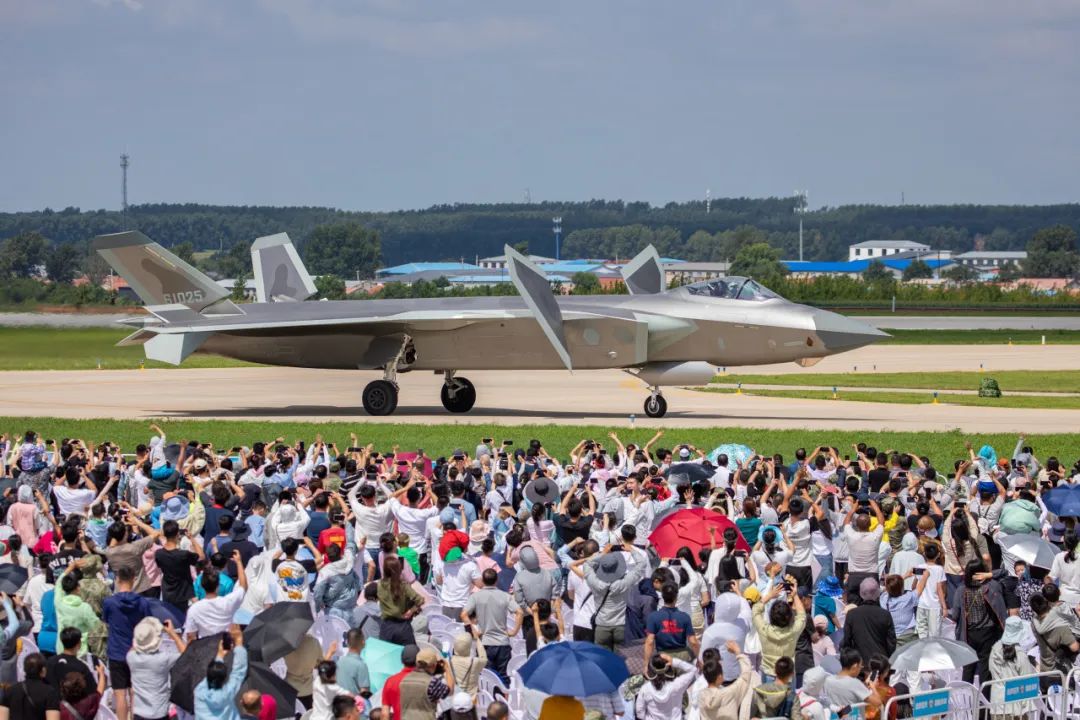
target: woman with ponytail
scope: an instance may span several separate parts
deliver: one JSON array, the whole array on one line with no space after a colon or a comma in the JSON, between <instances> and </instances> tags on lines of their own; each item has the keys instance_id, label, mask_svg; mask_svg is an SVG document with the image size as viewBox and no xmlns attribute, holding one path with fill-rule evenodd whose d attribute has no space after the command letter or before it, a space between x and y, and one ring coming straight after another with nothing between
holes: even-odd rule
<instances>
[{"instance_id":1,"label":"woman with ponytail","mask_svg":"<svg viewBox=\"0 0 1080 720\"><path fill-rule=\"evenodd\" d=\"M1056 555L1052 564L1049 575L1050 579L1058 584L1063 603L1068 607L1073 608L1080 604L1080 554L1077 549L1080 544L1080 536L1074 531L1069 531L1064 535L1063 544L1064 550Z\"/></svg>"}]
</instances>

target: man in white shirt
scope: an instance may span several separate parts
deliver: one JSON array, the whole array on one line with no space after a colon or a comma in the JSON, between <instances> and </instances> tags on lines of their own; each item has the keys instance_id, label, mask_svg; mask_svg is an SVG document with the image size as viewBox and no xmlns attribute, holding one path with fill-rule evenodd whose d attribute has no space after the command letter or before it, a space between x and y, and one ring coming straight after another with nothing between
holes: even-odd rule
<instances>
[{"instance_id":1,"label":"man in white shirt","mask_svg":"<svg viewBox=\"0 0 1080 720\"><path fill-rule=\"evenodd\" d=\"M852 504L843 522L843 531L848 547L848 577L845 587L849 597L857 597L860 583L868 577L878 578L879 552L884 532L884 516L876 501L868 499L864 493L857 503ZM871 531L871 519L866 509L867 505L876 514L877 526ZM860 507L864 508L856 516L856 510ZM852 525L852 516L855 516L854 527Z\"/></svg>"},{"instance_id":2,"label":"man in white shirt","mask_svg":"<svg viewBox=\"0 0 1080 720\"><path fill-rule=\"evenodd\" d=\"M366 539L365 548L372 561L378 563L379 541L382 534L391 531L392 517L390 503L377 503L376 486L369 482L362 482L354 485L348 492L348 500L356 521L358 535L362 533ZM379 487L390 497L394 496L385 485L379 482Z\"/></svg>"},{"instance_id":3,"label":"man in white shirt","mask_svg":"<svg viewBox=\"0 0 1080 720\"><path fill-rule=\"evenodd\" d=\"M425 490L431 506L423 509L417 507L424 495L416 485L423 475L412 469L412 474L404 489L407 504L402 503L397 497L392 497L388 503L392 514L398 525L399 533L407 534L410 539L410 547L418 553L421 572L418 579L422 585L426 583L430 569L429 544L426 521L432 516L438 514L439 510L436 506L437 498L432 492L430 485L425 485Z\"/></svg>"},{"instance_id":4,"label":"man in white shirt","mask_svg":"<svg viewBox=\"0 0 1080 720\"><path fill-rule=\"evenodd\" d=\"M477 565L473 558L462 554L460 548L456 547L451 549L447 556L450 560L444 560L436 579L442 604L442 614L456 621L459 620L460 615L473 591L481 586L481 574Z\"/></svg>"},{"instance_id":5,"label":"man in white shirt","mask_svg":"<svg viewBox=\"0 0 1080 720\"><path fill-rule=\"evenodd\" d=\"M592 626L592 618L596 611L596 600L584 577L583 571L578 566L573 566L568 573L567 582L567 589L573 601L573 641L594 642L594 630ZM581 558L589 558L599 552L599 546L595 540L586 540Z\"/></svg>"},{"instance_id":6,"label":"man in white shirt","mask_svg":"<svg viewBox=\"0 0 1080 720\"><path fill-rule=\"evenodd\" d=\"M229 594L222 597L218 597L219 581L219 573L211 567L203 571L200 581L206 593L205 598L197 601L188 608L184 630L189 643L196 639L227 631L232 623L234 615L242 603L248 587L248 582L240 551L234 551L232 557L237 569L237 585Z\"/></svg>"},{"instance_id":7,"label":"man in white shirt","mask_svg":"<svg viewBox=\"0 0 1080 720\"><path fill-rule=\"evenodd\" d=\"M98 492L96 487L87 475L80 474L79 468L75 466L68 466L63 479L58 479L52 490L57 502L61 514L65 516L76 515L89 516L88 507L94 503ZM80 487L81 481L85 481L86 487Z\"/></svg>"}]
</instances>

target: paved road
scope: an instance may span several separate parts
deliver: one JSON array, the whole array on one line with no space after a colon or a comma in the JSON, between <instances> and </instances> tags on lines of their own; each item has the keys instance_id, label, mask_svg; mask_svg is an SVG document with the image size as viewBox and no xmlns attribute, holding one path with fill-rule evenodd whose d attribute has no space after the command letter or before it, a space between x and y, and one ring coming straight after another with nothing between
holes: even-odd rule
<instances>
[{"instance_id":1,"label":"paved road","mask_svg":"<svg viewBox=\"0 0 1080 720\"><path fill-rule=\"evenodd\" d=\"M647 419L641 410L646 393L640 382L618 371L567 372L553 371L468 373L478 390L477 406L467 415L450 415L437 400L442 377L429 373L402 374L399 412L387 418L368 418L360 408L360 390L379 373L355 371L322 371L288 368L235 368L113 371L29 371L0 373L0 415L84 418L192 418L325 421L349 419L397 423L534 424L584 424L626 428L632 421L638 426L692 427L733 426L821 429L910 430L942 431L957 428L970 432L1067 432L1080 427L1080 410L991 409L942 405L901 405L738 396L672 388L665 389L670 411L662 420ZM1077 349L1059 347L950 347L947 352L909 346L861 350L858 362L884 370L915 369L971 369L976 353L992 368L1075 367ZM828 359L809 371L844 370L855 358Z\"/></svg>"}]
</instances>

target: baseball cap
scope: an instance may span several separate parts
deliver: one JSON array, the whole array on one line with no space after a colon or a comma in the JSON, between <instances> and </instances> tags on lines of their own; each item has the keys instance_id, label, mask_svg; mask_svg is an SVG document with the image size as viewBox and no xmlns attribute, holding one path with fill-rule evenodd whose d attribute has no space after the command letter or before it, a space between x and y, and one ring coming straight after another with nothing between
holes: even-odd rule
<instances>
[{"instance_id":1,"label":"baseball cap","mask_svg":"<svg viewBox=\"0 0 1080 720\"><path fill-rule=\"evenodd\" d=\"M423 663L428 666L434 666L438 661L440 656L432 648L423 648L418 651L416 658L416 663L419 664Z\"/></svg>"},{"instance_id":2,"label":"baseball cap","mask_svg":"<svg viewBox=\"0 0 1080 720\"><path fill-rule=\"evenodd\" d=\"M685 459L689 458L691 455L689 448L683 447L679 452L680 458Z\"/></svg>"},{"instance_id":3,"label":"baseball cap","mask_svg":"<svg viewBox=\"0 0 1080 720\"><path fill-rule=\"evenodd\" d=\"M193 466L195 470L202 470L207 467L207 463L203 458L199 458L194 461Z\"/></svg>"},{"instance_id":4,"label":"baseball cap","mask_svg":"<svg viewBox=\"0 0 1080 720\"><path fill-rule=\"evenodd\" d=\"M401 655L402 663L407 666L411 666L416 664L420 650L418 646L414 644L410 644L403 647Z\"/></svg>"}]
</instances>

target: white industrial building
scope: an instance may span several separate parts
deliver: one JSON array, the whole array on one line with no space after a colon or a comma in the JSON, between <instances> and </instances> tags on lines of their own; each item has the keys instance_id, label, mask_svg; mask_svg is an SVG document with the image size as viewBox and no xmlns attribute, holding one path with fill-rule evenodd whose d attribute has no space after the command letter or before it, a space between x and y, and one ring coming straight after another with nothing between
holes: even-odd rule
<instances>
[{"instance_id":1,"label":"white industrial building","mask_svg":"<svg viewBox=\"0 0 1080 720\"><path fill-rule=\"evenodd\" d=\"M925 244L907 240L871 240L849 245L849 261L854 261L885 257L905 253L911 253L917 257L923 255L930 254L930 246ZM942 258L944 259L947 253L943 253Z\"/></svg>"},{"instance_id":2,"label":"white industrial building","mask_svg":"<svg viewBox=\"0 0 1080 720\"><path fill-rule=\"evenodd\" d=\"M984 270L1001 267L1011 263L1019 264L1028 257L1026 251L971 251L955 255L953 259L959 264L972 267L978 270Z\"/></svg>"}]
</instances>

